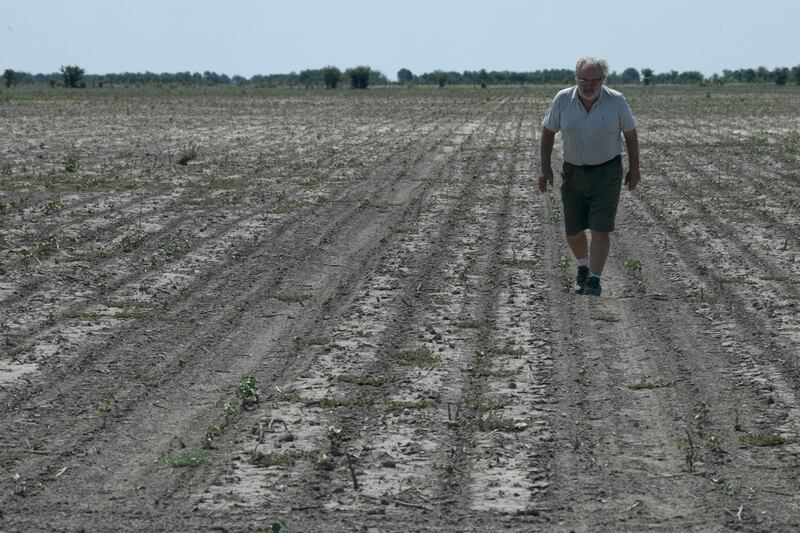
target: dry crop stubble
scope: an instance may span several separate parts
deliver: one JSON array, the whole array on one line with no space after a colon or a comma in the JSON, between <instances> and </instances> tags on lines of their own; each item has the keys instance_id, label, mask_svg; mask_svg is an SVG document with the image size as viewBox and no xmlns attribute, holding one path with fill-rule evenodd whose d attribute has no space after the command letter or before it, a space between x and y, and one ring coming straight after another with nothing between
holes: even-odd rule
<instances>
[{"instance_id":1,"label":"dry crop stubble","mask_svg":"<svg viewBox=\"0 0 800 533\"><path fill-rule=\"evenodd\" d=\"M20 476L0 480L1 529L130 525L130 529L264 528L279 520L290 530L321 527L443 530L457 527L666 529L730 527L788 529L797 526L791 483L796 467L797 404L796 237L793 132L797 130L793 88L623 88L639 118L645 177L641 191L624 196L603 299L591 302L560 291L564 246L556 192L551 199L534 191L539 121L556 88L452 88L440 90L332 91L142 89L3 95L6 166L0 215L3 321L0 421L3 470ZM259 401L248 410L223 411L245 375L257 378ZM400 364L393 354L426 353L437 364ZM623 263L639 259L647 290L640 290ZM179 148L196 144L196 158L177 165ZM114 390L113 409L98 414L97 405ZM87 119L81 132L68 130L76 113ZM77 157L74 173L64 169L64 154ZM142 240L135 246L114 246L126 236ZM23 129L14 119L18 112L30 118ZM170 509L151 502L173 500Z\"/></svg>"}]
</instances>

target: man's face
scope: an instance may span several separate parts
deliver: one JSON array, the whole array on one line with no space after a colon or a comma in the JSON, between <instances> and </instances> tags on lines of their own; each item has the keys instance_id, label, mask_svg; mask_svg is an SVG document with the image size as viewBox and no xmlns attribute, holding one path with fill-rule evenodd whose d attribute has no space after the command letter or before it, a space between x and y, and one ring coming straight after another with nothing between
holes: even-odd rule
<instances>
[{"instance_id":1,"label":"man's face","mask_svg":"<svg viewBox=\"0 0 800 533\"><path fill-rule=\"evenodd\" d=\"M579 71L577 79L579 95L586 100L593 100L597 98L604 79L601 70L595 66L584 65Z\"/></svg>"}]
</instances>

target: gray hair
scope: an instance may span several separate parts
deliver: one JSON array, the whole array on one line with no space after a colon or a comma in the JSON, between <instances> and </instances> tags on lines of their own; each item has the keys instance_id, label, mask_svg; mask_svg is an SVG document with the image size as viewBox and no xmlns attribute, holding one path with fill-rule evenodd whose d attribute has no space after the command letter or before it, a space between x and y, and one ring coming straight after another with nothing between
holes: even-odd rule
<instances>
[{"instance_id":1,"label":"gray hair","mask_svg":"<svg viewBox=\"0 0 800 533\"><path fill-rule=\"evenodd\" d=\"M595 67L601 70L603 78L607 77L609 68L608 63L604 60L589 56L580 58L576 63L575 72L576 77L580 76L579 75L579 71L586 65Z\"/></svg>"}]
</instances>

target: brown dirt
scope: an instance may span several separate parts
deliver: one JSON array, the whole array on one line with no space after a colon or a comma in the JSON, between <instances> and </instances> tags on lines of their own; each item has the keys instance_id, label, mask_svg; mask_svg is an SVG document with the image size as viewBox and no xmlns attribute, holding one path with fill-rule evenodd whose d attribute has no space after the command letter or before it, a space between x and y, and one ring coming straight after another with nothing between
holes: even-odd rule
<instances>
[{"instance_id":1,"label":"brown dirt","mask_svg":"<svg viewBox=\"0 0 800 533\"><path fill-rule=\"evenodd\" d=\"M259 531L281 522L284 531L791 531L800 528L800 476L798 199L800 144L797 88L677 88L625 89L640 122L644 183L635 193L624 192L601 299L576 296L566 289L574 276L563 237L558 192L535 193L539 124L555 88L326 91L143 89L0 92L0 184L0 531ZM237 388L250 375L258 381L258 401L237 401ZM201 458L195 466L170 466L170 458ZM177 160L194 145L197 155L184 166ZM203 439L211 425L217 428L207 450ZM73 172L66 169L69 154L79 163Z\"/></svg>"}]
</instances>

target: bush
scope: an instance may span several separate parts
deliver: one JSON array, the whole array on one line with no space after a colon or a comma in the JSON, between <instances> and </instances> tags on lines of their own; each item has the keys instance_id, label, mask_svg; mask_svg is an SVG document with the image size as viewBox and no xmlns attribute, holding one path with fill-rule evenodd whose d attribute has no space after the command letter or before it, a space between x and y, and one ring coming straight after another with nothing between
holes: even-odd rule
<instances>
[{"instance_id":1,"label":"bush","mask_svg":"<svg viewBox=\"0 0 800 533\"><path fill-rule=\"evenodd\" d=\"M366 66L359 66L347 70L346 73L350 78L352 88L359 89L366 89L368 86L371 72L371 68Z\"/></svg>"},{"instance_id":2,"label":"bush","mask_svg":"<svg viewBox=\"0 0 800 533\"><path fill-rule=\"evenodd\" d=\"M83 77L85 73L85 70L77 66L71 65L66 66L62 66L60 70L62 74L64 82L64 86L71 88L85 87L85 83L83 83Z\"/></svg>"},{"instance_id":3,"label":"bush","mask_svg":"<svg viewBox=\"0 0 800 533\"><path fill-rule=\"evenodd\" d=\"M328 66L322 69L322 75L323 81L327 89L333 89L337 88L341 80L342 73L337 67L333 66Z\"/></svg>"}]
</instances>

